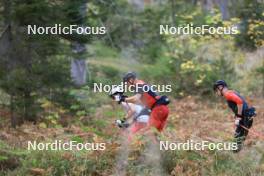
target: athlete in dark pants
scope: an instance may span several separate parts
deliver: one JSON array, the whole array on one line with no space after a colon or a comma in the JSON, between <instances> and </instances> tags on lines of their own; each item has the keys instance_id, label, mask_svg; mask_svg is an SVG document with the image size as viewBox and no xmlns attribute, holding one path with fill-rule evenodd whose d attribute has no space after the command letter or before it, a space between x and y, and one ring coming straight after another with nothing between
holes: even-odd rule
<instances>
[{"instance_id":1,"label":"athlete in dark pants","mask_svg":"<svg viewBox=\"0 0 264 176\"><path fill-rule=\"evenodd\" d=\"M216 92L218 96L223 96L226 100L229 107L233 112L235 115L235 122L236 128L234 137L238 145L238 149L234 152L239 152L242 148L243 143L246 138L248 134L248 129L251 128L253 122L253 118L256 114L255 113L255 108L251 107L252 108L249 108L247 103L243 97L238 93L236 91L230 90L228 88L226 82L222 80L219 80L214 83L213 89Z\"/></svg>"}]
</instances>

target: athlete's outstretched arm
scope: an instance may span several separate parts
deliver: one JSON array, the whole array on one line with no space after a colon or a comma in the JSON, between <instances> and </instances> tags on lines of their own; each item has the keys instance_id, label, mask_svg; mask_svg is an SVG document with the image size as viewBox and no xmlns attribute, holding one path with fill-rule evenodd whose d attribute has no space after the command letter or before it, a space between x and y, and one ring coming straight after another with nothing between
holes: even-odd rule
<instances>
[{"instance_id":1,"label":"athlete's outstretched arm","mask_svg":"<svg viewBox=\"0 0 264 176\"><path fill-rule=\"evenodd\" d=\"M129 97L125 98L125 101L129 103L139 104L140 102L141 94L136 94L136 95Z\"/></svg>"}]
</instances>

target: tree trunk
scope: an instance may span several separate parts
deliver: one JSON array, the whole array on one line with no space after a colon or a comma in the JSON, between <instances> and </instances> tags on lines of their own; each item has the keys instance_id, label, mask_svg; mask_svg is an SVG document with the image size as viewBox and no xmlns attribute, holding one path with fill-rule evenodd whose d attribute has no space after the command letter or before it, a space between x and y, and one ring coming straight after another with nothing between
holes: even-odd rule
<instances>
[{"instance_id":1,"label":"tree trunk","mask_svg":"<svg viewBox=\"0 0 264 176\"><path fill-rule=\"evenodd\" d=\"M175 12L176 7L175 0L171 0L171 9L172 7L171 11L172 23L175 27L176 23L176 16L175 18L176 10Z\"/></svg>"},{"instance_id":2,"label":"tree trunk","mask_svg":"<svg viewBox=\"0 0 264 176\"><path fill-rule=\"evenodd\" d=\"M9 51L12 46L12 41L11 22L11 8L12 0L3 0L3 5L4 11L3 10L4 23L5 27L6 25L6 29L4 32L1 37L1 41L0 43L4 43L5 44L0 44L4 47L0 48L0 53L3 54L7 54L7 59L9 59L11 60L10 52ZM11 117L11 126L12 128L16 128L17 124L17 120L15 114L14 115L15 107L15 95L13 94L13 90L11 90L10 101L10 105L9 105Z\"/></svg>"},{"instance_id":3,"label":"tree trunk","mask_svg":"<svg viewBox=\"0 0 264 176\"><path fill-rule=\"evenodd\" d=\"M262 91L262 95L264 98L264 62L263 60L262 69L262 74L263 80Z\"/></svg>"},{"instance_id":4,"label":"tree trunk","mask_svg":"<svg viewBox=\"0 0 264 176\"><path fill-rule=\"evenodd\" d=\"M228 4L228 0L222 0L218 1L218 2L222 16L223 21L224 20L227 20L229 17Z\"/></svg>"},{"instance_id":5,"label":"tree trunk","mask_svg":"<svg viewBox=\"0 0 264 176\"><path fill-rule=\"evenodd\" d=\"M16 115L15 117L14 110L15 108L14 95L11 95L10 98L10 107L11 121L11 126L12 128L16 128L17 122Z\"/></svg>"},{"instance_id":6,"label":"tree trunk","mask_svg":"<svg viewBox=\"0 0 264 176\"><path fill-rule=\"evenodd\" d=\"M192 2L191 2L194 6L197 5L198 0L192 0Z\"/></svg>"},{"instance_id":7,"label":"tree trunk","mask_svg":"<svg viewBox=\"0 0 264 176\"><path fill-rule=\"evenodd\" d=\"M213 8L213 0L202 0L202 6L204 10L210 12Z\"/></svg>"},{"instance_id":8,"label":"tree trunk","mask_svg":"<svg viewBox=\"0 0 264 176\"><path fill-rule=\"evenodd\" d=\"M29 121L34 121L32 122L36 123L36 119L34 115L35 115L33 105L34 105L34 101L31 95L31 92L29 91L25 91L24 94L24 113L23 115L24 119L25 119Z\"/></svg>"},{"instance_id":9,"label":"tree trunk","mask_svg":"<svg viewBox=\"0 0 264 176\"><path fill-rule=\"evenodd\" d=\"M78 41L74 41L70 44L72 45L73 58L71 64L71 76L76 86L81 86L85 84L87 79L87 68L85 55L86 51L86 47L85 44ZM81 19L80 21L82 21L79 23L84 23L84 20L86 16L87 6L85 0L81 6L80 4L79 10L78 12ZM78 25L82 25L84 24L80 24Z\"/></svg>"},{"instance_id":10,"label":"tree trunk","mask_svg":"<svg viewBox=\"0 0 264 176\"><path fill-rule=\"evenodd\" d=\"M4 19L4 23L5 25L9 25L10 24L10 20L11 6L12 0L3 0L4 12L3 13Z\"/></svg>"},{"instance_id":11,"label":"tree trunk","mask_svg":"<svg viewBox=\"0 0 264 176\"><path fill-rule=\"evenodd\" d=\"M87 69L86 62L85 58L80 58L82 57L78 58L76 57L72 59L71 64L71 73L73 80L75 84L75 85L80 86L84 85L86 83L86 79ZM75 53L80 55L82 53ZM77 47L76 45L75 47ZM73 49L74 51L74 48Z\"/></svg>"}]
</instances>

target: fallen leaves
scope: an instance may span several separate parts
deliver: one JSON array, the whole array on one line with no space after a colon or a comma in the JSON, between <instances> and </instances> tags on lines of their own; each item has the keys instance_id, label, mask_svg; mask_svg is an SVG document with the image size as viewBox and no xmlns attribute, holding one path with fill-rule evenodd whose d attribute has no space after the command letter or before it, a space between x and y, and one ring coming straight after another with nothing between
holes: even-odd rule
<instances>
[{"instance_id":1,"label":"fallen leaves","mask_svg":"<svg viewBox=\"0 0 264 176\"><path fill-rule=\"evenodd\" d=\"M47 172L43 169L41 168L31 168L30 171L31 174L37 176L43 175Z\"/></svg>"}]
</instances>

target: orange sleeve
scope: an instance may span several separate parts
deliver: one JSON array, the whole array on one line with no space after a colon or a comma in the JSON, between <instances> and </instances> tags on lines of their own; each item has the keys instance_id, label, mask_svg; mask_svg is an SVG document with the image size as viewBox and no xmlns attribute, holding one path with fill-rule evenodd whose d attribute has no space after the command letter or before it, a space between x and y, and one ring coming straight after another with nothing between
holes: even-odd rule
<instances>
[{"instance_id":1,"label":"orange sleeve","mask_svg":"<svg viewBox=\"0 0 264 176\"><path fill-rule=\"evenodd\" d=\"M236 103L237 104L243 104L243 100L237 95L233 92L229 92L225 94L225 97L227 101L232 101Z\"/></svg>"}]
</instances>

